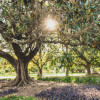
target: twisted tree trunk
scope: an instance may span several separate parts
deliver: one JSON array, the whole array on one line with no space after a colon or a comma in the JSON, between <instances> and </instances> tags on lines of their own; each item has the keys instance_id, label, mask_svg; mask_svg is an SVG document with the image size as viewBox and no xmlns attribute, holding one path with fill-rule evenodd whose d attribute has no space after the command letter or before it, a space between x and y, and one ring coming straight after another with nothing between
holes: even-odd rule
<instances>
[{"instance_id":1,"label":"twisted tree trunk","mask_svg":"<svg viewBox=\"0 0 100 100\"><path fill-rule=\"evenodd\" d=\"M16 72L16 78L10 82L6 84L2 85L5 86L22 86L28 84L32 81L34 81L32 79L28 74L28 65L30 61L37 53L39 49L40 45L40 42L38 46L38 43L37 45L32 52L31 50L29 54L29 55L26 56L22 51L19 45L18 44L14 44L12 45L16 55L18 59L16 59L7 53L6 53L2 51L0 51L0 56L8 60L14 68Z\"/></svg>"},{"instance_id":2,"label":"twisted tree trunk","mask_svg":"<svg viewBox=\"0 0 100 100\"><path fill-rule=\"evenodd\" d=\"M4 85L4 86L8 85L6 86L23 86L30 83L32 80L33 82L32 78L28 75L28 63L24 63L21 59L17 61L16 66L16 71L15 69L16 73L16 78L13 80L9 82L9 85L8 83Z\"/></svg>"}]
</instances>

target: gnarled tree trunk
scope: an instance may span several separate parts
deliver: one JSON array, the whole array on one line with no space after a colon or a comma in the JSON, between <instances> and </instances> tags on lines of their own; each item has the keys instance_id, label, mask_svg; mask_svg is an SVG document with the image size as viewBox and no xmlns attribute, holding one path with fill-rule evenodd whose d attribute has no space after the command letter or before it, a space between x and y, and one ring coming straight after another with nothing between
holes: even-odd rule
<instances>
[{"instance_id":1,"label":"gnarled tree trunk","mask_svg":"<svg viewBox=\"0 0 100 100\"><path fill-rule=\"evenodd\" d=\"M32 79L28 74L28 63L24 63L21 59L17 61L16 64L16 71L15 69L16 73L16 77L13 81L9 82L10 83L6 85L9 86L22 86L28 84L32 81ZM6 86L5 84L4 86Z\"/></svg>"},{"instance_id":2,"label":"gnarled tree trunk","mask_svg":"<svg viewBox=\"0 0 100 100\"><path fill-rule=\"evenodd\" d=\"M19 86L27 84L31 81L33 80L29 77L28 72L28 63L32 60L39 50L39 49L41 45L41 38L39 34L40 33L36 33L36 37L32 37L34 38L34 40L31 38L29 37L33 35L30 34L33 32L33 27L31 31L27 30L27 32L20 33L20 31L19 33L17 29L16 31L16 23L15 21L11 21L11 23L10 23L12 27L15 34L11 33L11 34L6 36L6 34L5 35L4 37L4 33L6 33L7 33L8 25L4 23L1 20L0 22L0 26L2 26L4 27L1 27L0 32L0 33L5 41L8 42L9 42L10 46L11 44L12 49L9 48L9 51L12 50L14 56L15 56L17 57L13 57L12 55L5 51L2 51L6 48L3 49L2 47L0 50L0 57L2 57L8 61L14 68L16 72L16 77L13 81L9 82L10 83L4 86ZM23 36L23 33L26 33L25 34L27 40L23 41L24 40ZM28 33L30 33L29 35L26 35ZM14 38L14 42L13 40ZM19 41L21 42L18 42Z\"/></svg>"},{"instance_id":3,"label":"gnarled tree trunk","mask_svg":"<svg viewBox=\"0 0 100 100\"><path fill-rule=\"evenodd\" d=\"M18 59L16 59L7 53L6 53L2 51L0 51L0 56L8 60L9 62L14 68L16 72L16 78L12 81L8 83L3 85L4 86L22 86L28 84L32 81L34 81L32 79L28 74L28 65L30 61L37 53L39 49L40 45L40 43L38 44L37 45L32 52L31 50L29 54L29 55L26 56L22 51L19 45L18 44L14 44L12 45L16 55Z\"/></svg>"}]
</instances>

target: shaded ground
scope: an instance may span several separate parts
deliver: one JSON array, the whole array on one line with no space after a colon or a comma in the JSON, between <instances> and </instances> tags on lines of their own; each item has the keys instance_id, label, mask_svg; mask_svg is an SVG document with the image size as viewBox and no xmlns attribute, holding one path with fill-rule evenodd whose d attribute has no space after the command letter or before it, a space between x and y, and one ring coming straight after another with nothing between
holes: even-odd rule
<instances>
[{"instance_id":1,"label":"shaded ground","mask_svg":"<svg viewBox=\"0 0 100 100\"><path fill-rule=\"evenodd\" d=\"M24 87L18 87L18 88L16 87L10 88L11 87L7 88L9 87L4 88L0 88L0 91L4 91L3 92L8 90L9 89L16 89L16 88L18 89L18 92L14 94L16 95L19 96L30 96L34 97L35 96L39 97L38 100L100 100L100 86L94 85L82 85L72 84L57 82L59 83L53 82L35 81L34 84L28 85ZM0 81L0 86L3 82L7 82L5 81ZM39 99L42 98L44 99Z\"/></svg>"}]
</instances>

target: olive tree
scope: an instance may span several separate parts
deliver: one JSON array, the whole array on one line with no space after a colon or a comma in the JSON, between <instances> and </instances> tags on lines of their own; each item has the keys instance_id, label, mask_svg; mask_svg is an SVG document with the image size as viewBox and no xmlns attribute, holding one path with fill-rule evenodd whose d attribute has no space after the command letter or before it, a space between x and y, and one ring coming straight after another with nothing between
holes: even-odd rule
<instances>
[{"instance_id":1,"label":"olive tree","mask_svg":"<svg viewBox=\"0 0 100 100\"><path fill-rule=\"evenodd\" d=\"M5 58L14 68L16 72L16 78L8 84L6 85L9 86L18 86L27 84L32 81L31 77L28 74L28 64L37 53L38 52L41 45L44 41L48 35L51 35L43 28L45 28L44 25L45 24L44 19L46 18L49 13L50 8L46 5L45 6L45 1L42 7L41 3L43 2L36 0L31 0L29 5L28 2L24 2L27 0L18 0L20 1L14 0L10 0L4 1L2 0L0 6L0 57ZM52 33L54 32L49 31ZM48 11L48 14L47 13Z\"/></svg>"}]
</instances>

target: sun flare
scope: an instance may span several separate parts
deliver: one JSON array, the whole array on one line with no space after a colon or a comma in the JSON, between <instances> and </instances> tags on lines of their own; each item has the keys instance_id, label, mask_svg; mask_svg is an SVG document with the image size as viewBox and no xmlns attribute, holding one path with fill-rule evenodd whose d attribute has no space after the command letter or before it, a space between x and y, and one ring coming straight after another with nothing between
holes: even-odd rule
<instances>
[{"instance_id":1,"label":"sun flare","mask_svg":"<svg viewBox=\"0 0 100 100\"><path fill-rule=\"evenodd\" d=\"M57 23L54 19L48 18L45 20L45 26L47 30L53 31L57 29Z\"/></svg>"}]
</instances>

